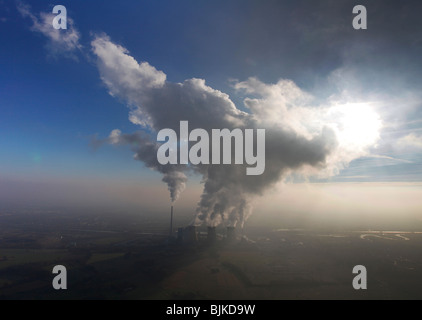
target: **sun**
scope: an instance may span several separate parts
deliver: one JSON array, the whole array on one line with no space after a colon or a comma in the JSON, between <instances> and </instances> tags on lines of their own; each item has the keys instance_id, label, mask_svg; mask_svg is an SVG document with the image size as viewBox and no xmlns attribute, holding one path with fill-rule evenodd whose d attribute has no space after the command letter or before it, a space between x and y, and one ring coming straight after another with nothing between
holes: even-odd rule
<instances>
[{"instance_id":1,"label":"sun","mask_svg":"<svg viewBox=\"0 0 422 320\"><path fill-rule=\"evenodd\" d=\"M340 144L348 148L361 149L366 149L367 147L375 145L379 138L382 125L381 118L370 103L346 103L348 104L337 105L331 108L330 112L332 120L333 128L336 132L339 144Z\"/></svg>"}]
</instances>

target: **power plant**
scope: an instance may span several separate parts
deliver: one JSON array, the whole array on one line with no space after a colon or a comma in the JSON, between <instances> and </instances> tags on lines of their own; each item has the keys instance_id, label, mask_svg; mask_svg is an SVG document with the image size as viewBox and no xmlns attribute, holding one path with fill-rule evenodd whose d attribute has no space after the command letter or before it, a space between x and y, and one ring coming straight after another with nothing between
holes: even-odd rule
<instances>
[{"instance_id":1,"label":"power plant","mask_svg":"<svg viewBox=\"0 0 422 320\"><path fill-rule=\"evenodd\" d=\"M212 244L213 242L214 244L217 239L216 228L217 227L208 226L207 231L208 229L207 235L207 239L208 243Z\"/></svg>"},{"instance_id":2,"label":"power plant","mask_svg":"<svg viewBox=\"0 0 422 320\"><path fill-rule=\"evenodd\" d=\"M223 230L221 233L217 233L217 227L213 226L208 226L206 233L197 230L197 227L193 225L190 225L185 227L178 227L176 239L178 243L187 244L194 244L200 242L205 242L211 245L217 243L218 240L222 240L227 243L231 243L235 242L237 238L236 233L236 228L230 226L226 228L225 237ZM169 237L174 239L173 236L174 214L174 209L172 204L170 212L170 224Z\"/></svg>"},{"instance_id":3,"label":"power plant","mask_svg":"<svg viewBox=\"0 0 422 320\"><path fill-rule=\"evenodd\" d=\"M181 242L185 244L193 244L197 242L198 240L198 238L195 226L188 226L184 228L178 228L178 232L177 239Z\"/></svg>"},{"instance_id":4,"label":"power plant","mask_svg":"<svg viewBox=\"0 0 422 320\"><path fill-rule=\"evenodd\" d=\"M226 238L228 242L234 242L236 239L236 232L235 227L227 227L227 229Z\"/></svg>"}]
</instances>

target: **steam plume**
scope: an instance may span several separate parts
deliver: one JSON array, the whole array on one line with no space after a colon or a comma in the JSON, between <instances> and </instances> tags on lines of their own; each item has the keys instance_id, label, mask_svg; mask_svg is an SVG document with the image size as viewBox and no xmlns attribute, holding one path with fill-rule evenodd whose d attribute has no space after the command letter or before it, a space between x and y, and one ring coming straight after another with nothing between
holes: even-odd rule
<instances>
[{"instance_id":1,"label":"steam plume","mask_svg":"<svg viewBox=\"0 0 422 320\"><path fill-rule=\"evenodd\" d=\"M347 144L341 144L339 138L342 127L331 118L334 109L328 102L326 106L312 106L312 97L298 87L291 81L282 79L274 84L265 84L254 77L235 84L235 88L253 97L244 100L249 112L240 111L226 94L207 86L203 79L188 79L181 83L173 83L166 80L166 75L146 62L138 63L125 48L112 42L107 35L95 36L91 44L101 78L111 95L125 101L129 107L129 120L133 123L139 125L142 131L131 134L123 134L115 129L106 140L111 144L129 144L135 153L135 159L143 162L146 166L163 174L163 181L167 183L172 202L176 200L184 189L187 180L186 173L191 172L202 175L205 186L196 211L195 224L205 223L213 226L223 223L230 226L242 225L251 213L251 200L256 196L262 194L276 183L292 174L301 175L305 177L313 175L333 175L355 158L361 156L373 141L369 141L358 148L349 148ZM266 170L261 176L246 176L244 165L160 165L157 161L156 156L159 145L156 141L156 133L162 128L170 128L178 132L180 120L189 120L189 129L201 128L206 130L227 128L231 130L235 128L266 128Z\"/></svg>"}]
</instances>

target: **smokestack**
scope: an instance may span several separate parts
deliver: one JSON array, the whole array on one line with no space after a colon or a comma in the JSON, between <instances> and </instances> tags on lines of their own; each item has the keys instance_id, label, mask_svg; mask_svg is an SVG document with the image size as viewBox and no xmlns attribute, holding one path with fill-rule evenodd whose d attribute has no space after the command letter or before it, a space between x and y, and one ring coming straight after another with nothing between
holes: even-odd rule
<instances>
[{"instance_id":1,"label":"smokestack","mask_svg":"<svg viewBox=\"0 0 422 320\"><path fill-rule=\"evenodd\" d=\"M216 227L209 226L208 229L207 239L209 243L214 243L216 240Z\"/></svg>"},{"instance_id":2,"label":"smokestack","mask_svg":"<svg viewBox=\"0 0 422 320\"><path fill-rule=\"evenodd\" d=\"M227 227L227 232L226 237L227 235L227 240L228 242L232 242L236 240L236 236L235 229L234 227Z\"/></svg>"},{"instance_id":3,"label":"smokestack","mask_svg":"<svg viewBox=\"0 0 422 320\"><path fill-rule=\"evenodd\" d=\"M171 207L171 213L170 228L170 236L172 236L173 228L173 204Z\"/></svg>"}]
</instances>

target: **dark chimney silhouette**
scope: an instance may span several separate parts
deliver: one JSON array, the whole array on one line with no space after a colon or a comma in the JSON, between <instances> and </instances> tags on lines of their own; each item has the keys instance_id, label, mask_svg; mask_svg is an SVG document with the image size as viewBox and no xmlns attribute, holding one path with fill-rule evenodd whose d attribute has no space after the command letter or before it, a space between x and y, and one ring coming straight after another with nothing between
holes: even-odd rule
<instances>
[{"instance_id":1,"label":"dark chimney silhouette","mask_svg":"<svg viewBox=\"0 0 422 320\"><path fill-rule=\"evenodd\" d=\"M173 232L173 204L171 207L171 213L170 226L170 230L169 235L172 236Z\"/></svg>"}]
</instances>

